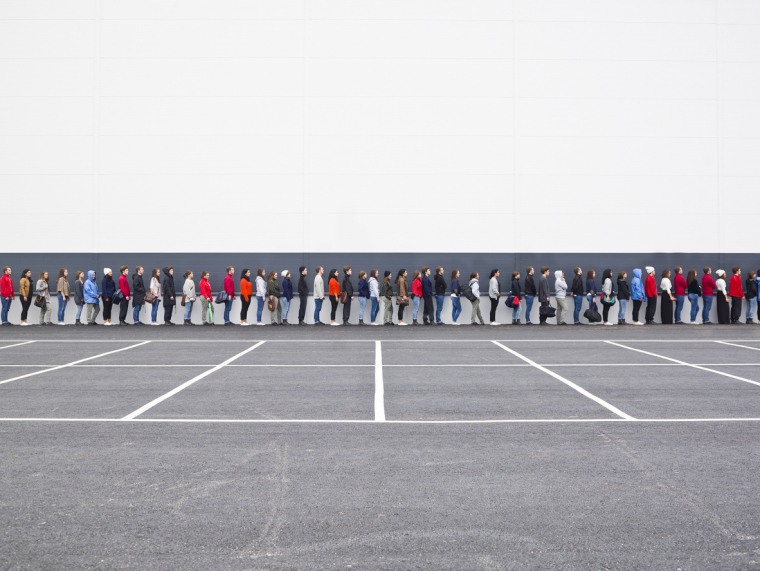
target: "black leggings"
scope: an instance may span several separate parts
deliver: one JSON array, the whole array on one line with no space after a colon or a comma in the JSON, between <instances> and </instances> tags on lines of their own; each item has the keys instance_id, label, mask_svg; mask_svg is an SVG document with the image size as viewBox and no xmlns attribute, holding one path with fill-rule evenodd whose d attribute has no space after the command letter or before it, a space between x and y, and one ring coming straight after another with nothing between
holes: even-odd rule
<instances>
[{"instance_id":1,"label":"black leggings","mask_svg":"<svg viewBox=\"0 0 760 571\"><path fill-rule=\"evenodd\" d=\"M498 298L491 298L489 297L491 305L490 314L490 322L495 322L496 320L496 312L498 305Z\"/></svg>"},{"instance_id":2,"label":"black leggings","mask_svg":"<svg viewBox=\"0 0 760 571\"><path fill-rule=\"evenodd\" d=\"M247 319L247 313L252 300L250 296L249 295L249 299L246 301L244 297L240 299L242 304L240 315L241 322L242 321L246 321Z\"/></svg>"},{"instance_id":3,"label":"black leggings","mask_svg":"<svg viewBox=\"0 0 760 571\"><path fill-rule=\"evenodd\" d=\"M305 319L305 315L307 303L308 295L299 295L300 302L299 309L299 322L304 321Z\"/></svg>"},{"instance_id":4,"label":"black leggings","mask_svg":"<svg viewBox=\"0 0 760 571\"><path fill-rule=\"evenodd\" d=\"M632 317L634 322L638 322L639 320L639 312L642 304L642 300L633 300L633 304Z\"/></svg>"},{"instance_id":5,"label":"black leggings","mask_svg":"<svg viewBox=\"0 0 760 571\"><path fill-rule=\"evenodd\" d=\"M603 303L603 321L605 324L608 320L609 311L611 306Z\"/></svg>"},{"instance_id":6,"label":"black leggings","mask_svg":"<svg viewBox=\"0 0 760 571\"><path fill-rule=\"evenodd\" d=\"M399 305L398 308L398 320L400 321L404 320L403 319L404 310L406 306L402 305Z\"/></svg>"},{"instance_id":7,"label":"black leggings","mask_svg":"<svg viewBox=\"0 0 760 571\"><path fill-rule=\"evenodd\" d=\"M339 302L338 296L332 295L330 295L331 311L331 321L335 321L336 315L337 310Z\"/></svg>"},{"instance_id":8,"label":"black leggings","mask_svg":"<svg viewBox=\"0 0 760 571\"><path fill-rule=\"evenodd\" d=\"M103 318L106 322L107 321L111 319L111 313L113 302L111 297L109 300L103 300Z\"/></svg>"},{"instance_id":9,"label":"black leggings","mask_svg":"<svg viewBox=\"0 0 760 571\"><path fill-rule=\"evenodd\" d=\"M27 296L27 300L23 302L23 298L21 298L21 304L22 308L21 315L21 321L25 321L27 320L27 316L28 310L32 302L32 298L31 296Z\"/></svg>"}]
</instances>

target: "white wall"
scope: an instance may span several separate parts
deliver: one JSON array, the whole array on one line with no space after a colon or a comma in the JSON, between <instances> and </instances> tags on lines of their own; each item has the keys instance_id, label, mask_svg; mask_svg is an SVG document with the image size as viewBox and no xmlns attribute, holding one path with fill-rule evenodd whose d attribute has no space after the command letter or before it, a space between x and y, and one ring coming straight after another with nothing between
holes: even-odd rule
<instances>
[{"instance_id":1,"label":"white wall","mask_svg":"<svg viewBox=\"0 0 760 571\"><path fill-rule=\"evenodd\" d=\"M3 0L0 4L0 187L3 193L4 251L15 252L267 251L272 252L416 251L441 252L750 252L754 246L760 188L760 3L754 0L281 0ZM51 233L33 232L31 221L65 225L65 238L51 243ZM582 231L605 220L615 222L608 233ZM417 233L410 221L426 222Z\"/></svg>"}]
</instances>

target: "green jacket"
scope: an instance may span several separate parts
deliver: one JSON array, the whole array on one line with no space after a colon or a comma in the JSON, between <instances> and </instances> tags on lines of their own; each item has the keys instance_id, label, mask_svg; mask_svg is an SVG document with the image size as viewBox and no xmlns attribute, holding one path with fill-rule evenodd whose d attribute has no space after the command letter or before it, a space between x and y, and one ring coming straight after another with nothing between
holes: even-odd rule
<instances>
[{"instance_id":1,"label":"green jacket","mask_svg":"<svg viewBox=\"0 0 760 571\"><path fill-rule=\"evenodd\" d=\"M383 281L381 291L381 296L390 299L393 295L393 288L391 284L390 279Z\"/></svg>"},{"instance_id":2,"label":"green jacket","mask_svg":"<svg viewBox=\"0 0 760 571\"><path fill-rule=\"evenodd\" d=\"M268 294L277 298L281 298L281 295L279 283L275 280L271 280L268 285Z\"/></svg>"}]
</instances>

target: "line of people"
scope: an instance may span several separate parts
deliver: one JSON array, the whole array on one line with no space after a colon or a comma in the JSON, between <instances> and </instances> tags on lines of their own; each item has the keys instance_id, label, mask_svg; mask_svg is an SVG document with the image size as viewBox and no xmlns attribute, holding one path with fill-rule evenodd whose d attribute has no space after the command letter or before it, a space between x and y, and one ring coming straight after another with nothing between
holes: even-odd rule
<instances>
[{"instance_id":1,"label":"line of people","mask_svg":"<svg viewBox=\"0 0 760 571\"><path fill-rule=\"evenodd\" d=\"M662 324L698 323L699 302L702 298L702 324L710 324L710 313L714 296L717 304L718 324L740 324L742 300L747 299L745 323L752 324L758 306L759 272L751 271L742 283L740 266L734 266L729 282L724 270L717 270L713 279L711 267L704 267L701 281L693 268L684 277L682 267L661 272L659 296L653 266L648 268L642 281L642 269L635 269L629 285L626 271L619 271L615 285L610 268L603 271L601 292L597 291L595 270L588 270L584 280L582 268L575 267L572 283L568 284L562 271L554 271L556 308L550 304L549 267L541 267L537 285L533 267L527 267L523 285L519 271L512 272L510 290L504 302L512 311L512 325L518 325L525 305L525 325L531 325L532 306L538 297L540 325L547 325L547 319L556 317L558 325L566 325L569 314L567 297L573 300L573 323L578 326L585 297L588 308L584 314L590 324L614 325L608 316L614 304L619 304L617 324L626 324L627 302L632 302L633 325L653 324L659 297ZM351 266L344 266L342 281L337 269L331 269L325 279L323 267L317 265L313 282L314 308L313 325L328 325L321 320L322 305L327 296L330 301L330 326L339 326L338 309L342 304L342 325L349 325L354 298L359 301L359 325L380 325L378 315L383 305L382 325L409 325L403 320L407 307L412 306L411 325L419 325L418 314L422 305L422 325L444 325L441 317L447 292L452 304L452 324L457 326L462 310L461 297L471 301L471 325L485 325L480 306L481 295L478 271L461 280L459 269L452 270L447 285L443 267L414 269L410 292L407 269L400 269L393 280L391 271L385 271L381 281L378 269L359 271L357 289L353 287ZM152 270L149 286L145 287L143 267L137 266L130 279L128 266L122 266L116 280L111 269L105 267L99 288L95 270L76 272L72 291L66 267L60 270L55 285L58 304L58 325L64 325L66 307L72 296L76 309L76 325L84 325L81 316L86 306L86 325L95 325L102 301L103 325L112 325L112 306L118 305L118 323L125 326L131 301L133 325L141 325L140 312L144 306L150 306L151 325L162 325L158 320L159 305L164 307L163 325L174 325L172 317L177 305L184 307L184 324L193 325L191 317L194 304L200 299L203 325L214 325L214 305L223 305L223 325L233 325L230 314L236 296L235 267L227 267L222 289L214 298L206 270L202 271L197 294L192 270L185 271L181 297L178 303L172 266ZM304 325L309 289L306 280L308 269L301 265L295 294L290 271L275 272L259 268L253 283L250 269L243 269L238 290L241 298L240 325L248 327L248 311L255 296L257 303L255 325L261 325L264 307L269 308L271 325L288 325L289 309L296 293L300 299L298 325ZM39 325L51 325L52 310L49 273L43 270L35 281L30 270L25 268L18 283L18 295L21 302L21 325L28 325L28 312L32 303L40 309ZM4 267L0 283L2 325L12 325L7 316L15 296L10 267ZM502 294L499 269L492 269L489 277L490 325L498 325L496 313ZM688 323L681 317L686 298L691 304ZM639 321L642 304L646 304L645 322ZM602 315L598 314L597 297L602 305ZM394 306L397 310L397 323L393 322Z\"/></svg>"}]
</instances>

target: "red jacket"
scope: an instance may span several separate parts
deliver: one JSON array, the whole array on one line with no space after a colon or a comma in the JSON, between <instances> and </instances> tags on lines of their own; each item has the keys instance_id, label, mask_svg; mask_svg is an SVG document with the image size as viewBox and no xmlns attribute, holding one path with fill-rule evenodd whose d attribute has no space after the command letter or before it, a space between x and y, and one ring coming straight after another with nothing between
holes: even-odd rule
<instances>
[{"instance_id":1,"label":"red jacket","mask_svg":"<svg viewBox=\"0 0 760 571\"><path fill-rule=\"evenodd\" d=\"M126 276L122 274L119 278L118 282L120 290L124 296L126 298L130 296L130 290L128 282Z\"/></svg>"},{"instance_id":2,"label":"red jacket","mask_svg":"<svg viewBox=\"0 0 760 571\"><path fill-rule=\"evenodd\" d=\"M202 297L210 301L212 297L210 285L208 279L204 277L200 281L200 293Z\"/></svg>"},{"instance_id":3,"label":"red jacket","mask_svg":"<svg viewBox=\"0 0 760 571\"><path fill-rule=\"evenodd\" d=\"M12 280L8 274L3 274L0 278L0 296L5 298L14 297L14 293L13 284Z\"/></svg>"},{"instance_id":4,"label":"red jacket","mask_svg":"<svg viewBox=\"0 0 760 571\"><path fill-rule=\"evenodd\" d=\"M655 278L651 275L647 275L645 282L645 296L649 298L653 297L657 297L657 292Z\"/></svg>"},{"instance_id":5,"label":"red jacket","mask_svg":"<svg viewBox=\"0 0 760 571\"><path fill-rule=\"evenodd\" d=\"M674 296L685 296L688 285L685 279L682 274L676 274L674 278Z\"/></svg>"},{"instance_id":6,"label":"red jacket","mask_svg":"<svg viewBox=\"0 0 760 571\"><path fill-rule=\"evenodd\" d=\"M421 280L422 279L418 278L414 280L413 279L412 290L413 295L417 296L418 297L422 297L422 287Z\"/></svg>"},{"instance_id":7,"label":"red jacket","mask_svg":"<svg viewBox=\"0 0 760 571\"><path fill-rule=\"evenodd\" d=\"M740 298L744 297L744 293L742 287L742 282L740 276L736 274L733 274L730 280L729 289L729 296L732 297Z\"/></svg>"},{"instance_id":8,"label":"red jacket","mask_svg":"<svg viewBox=\"0 0 760 571\"><path fill-rule=\"evenodd\" d=\"M234 280L231 274L228 273L225 277L223 287L224 285L224 291L228 293L229 299L234 300L235 298Z\"/></svg>"},{"instance_id":9,"label":"red jacket","mask_svg":"<svg viewBox=\"0 0 760 571\"><path fill-rule=\"evenodd\" d=\"M711 297L714 295L714 291L717 287L713 279L709 274L705 274L702 279L702 283L703 297Z\"/></svg>"}]
</instances>

